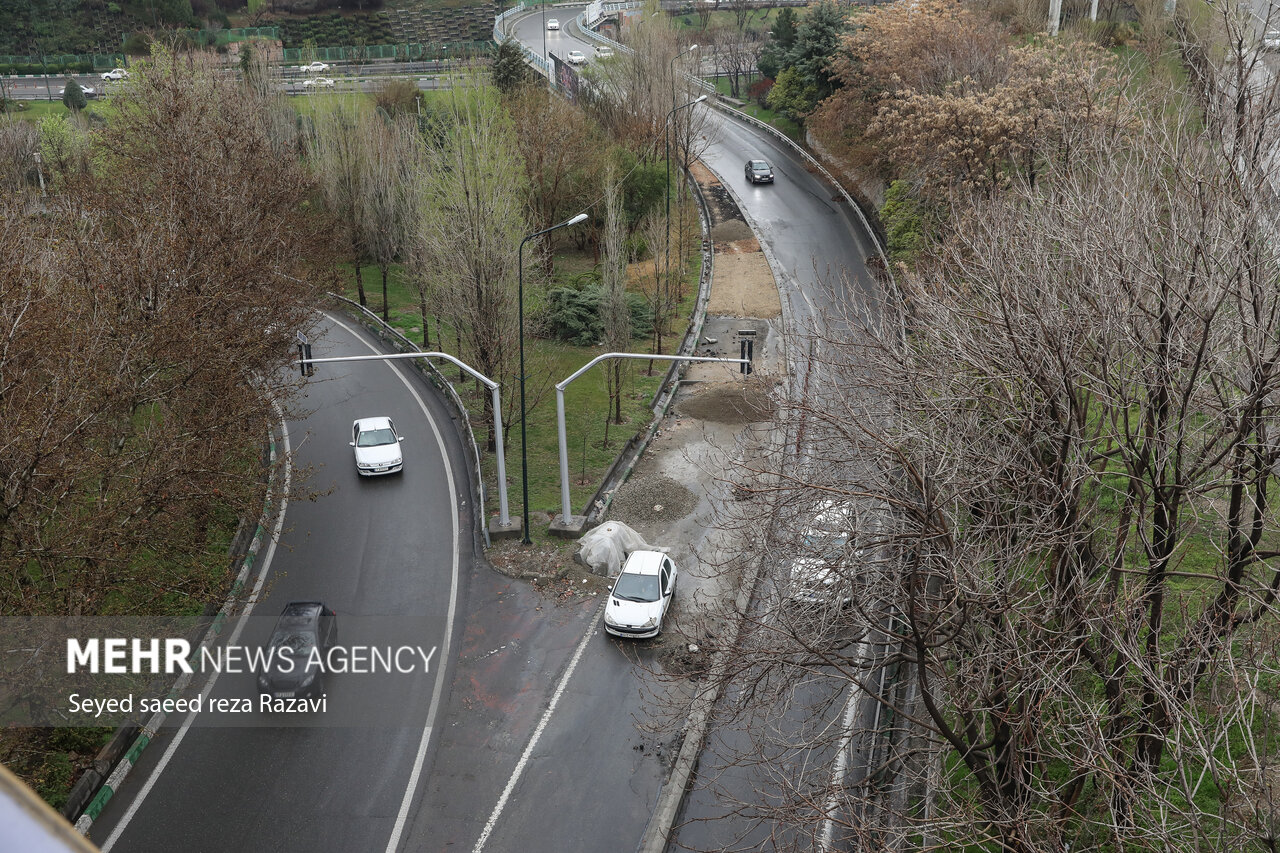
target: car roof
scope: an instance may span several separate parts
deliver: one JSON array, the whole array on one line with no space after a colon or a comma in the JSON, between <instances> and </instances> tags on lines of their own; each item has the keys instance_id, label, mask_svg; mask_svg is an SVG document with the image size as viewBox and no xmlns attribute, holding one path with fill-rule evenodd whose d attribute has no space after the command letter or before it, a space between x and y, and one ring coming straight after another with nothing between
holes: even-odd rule
<instances>
[{"instance_id":1,"label":"car roof","mask_svg":"<svg viewBox=\"0 0 1280 853\"><path fill-rule=\"evenodd\" d=\"M353 425L361 431L366 431L379 429L390 428L391 424L390 418L385 416L376 416L357 419Z\"/></svg>"},{"instance_id":2,"label":"car roof","mask_svg":"<svg viewBox=\"0 0 1280 853\"><path fill-rule=\"evenodd\" d=\"M661 552L645 550L631 552L620 572L641 575L657 575L660 570L663 558L667 555Z\"/></svg>"}]
</instances>

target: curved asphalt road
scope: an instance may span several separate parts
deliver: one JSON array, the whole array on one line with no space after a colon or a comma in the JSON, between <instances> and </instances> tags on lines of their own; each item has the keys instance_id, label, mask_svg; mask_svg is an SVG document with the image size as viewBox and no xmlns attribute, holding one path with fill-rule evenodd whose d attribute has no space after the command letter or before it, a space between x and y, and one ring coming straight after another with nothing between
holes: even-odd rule
<instances>
[{"instance_id":1,"label":"curved asphalt road","mask_svg":"<svg viewBox=\"0 0 1280 853\"><path fill-rule=\"evenodd\" d=\"M259 602L245 618L239 644L265 643L285 601L321 598L338 613L339 643L436 648L428 674L342 674L327 682L328 712L286 721L261 715L197 715L191 728L178 728L188 721L173 715L91 831L91 836L105 851L334 851L388 851L414 817L422 780L427 776L438 737L427 736L447 698L448 676L460 626L456 619L473 562L472 501L466 467L448 460L465 458L447 409L403 362L320 365L301 403L314 411L305 420L288 422L295 476L310 467L308 487L328 495L289 502L281 541L265 567L269 574ZM352 420L370 414L389 414L404 437L405 470L402 476L359 479L348 443ZM315 357L370 354L377 351L353 320L325 316L322 330L313 330ZM256 695L252 675L221 675L205 697Z\"/></svg>"}]
</instances>

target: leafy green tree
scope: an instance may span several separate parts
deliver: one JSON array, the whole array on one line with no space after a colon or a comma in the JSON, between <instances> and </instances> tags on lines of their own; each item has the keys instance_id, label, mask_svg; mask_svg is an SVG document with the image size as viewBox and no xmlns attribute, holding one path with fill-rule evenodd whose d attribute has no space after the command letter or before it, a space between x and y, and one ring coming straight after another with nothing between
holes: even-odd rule
<instances>
[{"instance_id":1,"label":"leafy green tree","mask_svg":"<svg viewBox=\"0 0 1280 853\"><path fill-rule=\"evenodd\" d=\"M780 72L766 99L767 106L802 125L817 101L817 87L804 80L797 68L786 68Z\"/></svg>"},{"instance_id":2,"label":"leafy green tree","mask_svg":"<svg viewBox=\"0 0 1280 853\"><path fill-rule=\"evenodd\" d=\"M531 70L526 63L521 48L510 36L502 42L497 49L491 71L493 83L503 94L509 94L531 79Z\"/></svg>"},{"instance_id":3,"label":"leafy green tree","mask_svg":"<svg viewBox=\"0 0 1280 853\"><path fill-rule=\"evenodd\" d=\"M65 106L76 113L87 105L87 98L82 88L78 82L73 79L68 78L63 92L62 99Z\"/></svg>"}]
</instances>

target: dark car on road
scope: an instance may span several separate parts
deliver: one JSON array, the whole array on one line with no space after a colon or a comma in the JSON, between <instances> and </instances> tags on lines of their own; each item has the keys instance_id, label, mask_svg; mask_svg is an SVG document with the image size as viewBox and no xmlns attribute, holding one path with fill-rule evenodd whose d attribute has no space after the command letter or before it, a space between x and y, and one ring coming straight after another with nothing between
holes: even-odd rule
<instances>
[{"instance_id":1,"label":"dark car on road","mask_svg":"<svg viewBox=\"0 0 1280 853\"><path fill-rule=\"evenodd\" d=\"M774 183L774 173L769 163L762 159L753 159L746 162L744 169L745 176L749 183Z\"/></svg>"},{"instance_id":2,"label":"dark car on road","mask_svg":"<svg viewBox=\"0 0 1280 853\"><path fill-rule=\"evenodd\" d=\"M319 601L293 601L285 606L276 624L264 656L268 656L269 663L258 677L258 686L261 693L277 698L297 698L321 695L323 677L322 664L325 654L337 641L336 613Z\"/></svg>"}]
</instances>

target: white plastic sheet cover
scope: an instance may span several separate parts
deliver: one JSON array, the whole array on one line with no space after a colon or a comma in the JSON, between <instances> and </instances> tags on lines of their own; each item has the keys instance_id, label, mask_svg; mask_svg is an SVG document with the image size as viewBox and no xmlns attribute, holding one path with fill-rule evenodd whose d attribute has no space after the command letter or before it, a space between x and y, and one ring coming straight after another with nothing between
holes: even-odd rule
<instances>
[{"instance_id":1,"label":"white plastic sheet cover","mask_svg":"<svg viewBox=\"0 0 1280 853\"><path fill-rule=\"evenodd\" d=\"M625 524L617 521L608 521L587 532L580 541L580 548L577 555L579 560L592 569L596 573L611 577L618 575L625 558L630 552L638 550L665 550L652 548L636 531Z\"/></svg>"}]
</instances>

